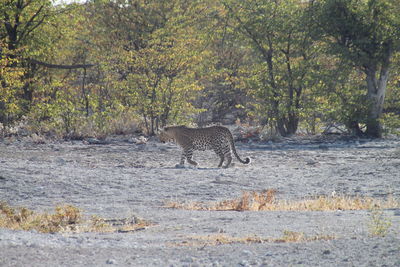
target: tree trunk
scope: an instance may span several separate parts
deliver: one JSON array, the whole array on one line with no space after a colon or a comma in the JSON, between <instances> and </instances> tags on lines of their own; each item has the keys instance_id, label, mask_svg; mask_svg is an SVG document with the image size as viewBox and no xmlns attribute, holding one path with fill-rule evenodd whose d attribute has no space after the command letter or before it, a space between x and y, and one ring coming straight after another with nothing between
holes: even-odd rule
<instances>
[{"instance_id":1,"label":"tree trunk","mask_svg":"<svg viewBox=\"0 0 400 267\"><path fill-rule=\"evenodd\" d=\"M366 79L368 91L367 96L370 102L370 107L367 122L367 127L366 134L371 137L380 138L382 137L382 128L381 124L379 120L382 114L388 79L389 78L390 60L393 52L392 43L385 43L386 49L380 68L379 79L377 76L378 68L376 64L369 65L365 67Z\"/></svg>"},{"instance_id":2,"label":"tree trunk","mask_svg":"<svg viewBox=\"0 0 400 267\"><path fill-rule=\"evenodd\" d=\"M289 136L293 135L297 132L299 121L299 116L298 111L300 108L300 99L302 88L295 89L291 84L289 87L289 101L287 105L287 111L283 112L282 116L277 122L277 127L280 135L285 136ZM278 107L279 103L277 103L275 108L278 116L280 116Z\"/></svg>"},{"instance_id":3,"label":"tree trunk","mask_svg":"<svg viewBox=\"0 0 400 267\"><path fill-rule=\"evenodd\" d=\"M288 117L281 118L277 120L277 129L280 135L284 137L290 136L295 134L297 130L299 121L299 119L297 115L293 113L291 113L286 116Z\"/></svg>"},{"instance_id":4,"label":"tree trunk","mask_svg":"<svg viewBox=\"0 0 400 267\"><path fill-rule=\"evenodd\" d=\"M299 120L299 115L294 112L290 112L288 115L287 124L286 122L287 134L288 136L293 135L297 132Z\"/></svg>"},{"instance_id":5,"label":"tree trunk","mask_svg":"<svg viewBox=\"0 0 400 267\"><path fill-rule=\"evenodd\" d=\"M377 73L376 68L368 68L366 72L367 77L366 78L368 90L367 96L370 103L370 107L366 125L367 127L366 134L371 137L378 138L382 138L382 128L381 124L379 120L381 116L383 108L386 91L387 83L389 75L389 66L382 66L380 72L379 79L377 79Z\"/></svg>"},{"instance_id":6,"label":"tree trunk","mask_svg":"<svg viewBox=\"0 0 400 267\"><path fill-rule=\"evenodd\" d=\"M278 132L281 136L286 137L287 135L287 131L286 131L284 119L278 119L276 124L276 128Z\"/></svg>"},{"instance_id":7,"label":"tree trunk","mask_svg":"<svg viewBox=\"0 0 400 267\"><path fill-rule=\"evenodd\" d=\"M351 120L347 122L346 126L349 131L350 129L351 134L358 137L363 137L365 135L363 131L360 129L359 122L354 120Z\"/></svg>"}]
</instances>

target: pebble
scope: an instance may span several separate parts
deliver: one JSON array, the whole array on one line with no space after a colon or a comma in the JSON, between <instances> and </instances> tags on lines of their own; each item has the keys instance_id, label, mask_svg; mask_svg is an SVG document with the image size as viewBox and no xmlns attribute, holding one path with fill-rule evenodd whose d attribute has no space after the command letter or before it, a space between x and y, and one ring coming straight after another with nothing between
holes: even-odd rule
<instances>
[{"instance_id":1,"label":"pebble","mask_svg":"<svg viewBox=\"0 0 400 267\"><path fill-rule=\"evenodd\" d=\"M244 267L250 266L249 262L247 260L243 260L239 262L240 267L241 266L246 266Z\"/></svg>"},{"instance_id":2,"label":"pebble","mask_svg":"<svg viewBox=\"0 0 400 267\"><path fill-rule=\"evenodd\" d=\"M108 259L106 262L106 264L111 264L109 265L116 264L117 264L117 261L114 259Z\"/></svg>"},{"instance_id":3,"label":"pebble","mask_svg":"<svg viewBox=\"0 0 400 267\"><path fill-rule=\"evenodd\" d=\"M247 256L251 256L253 253L251 251L247 250L243 250L242 253L243 254Z\"/></svg>"},{"instance_id":4,"label":"pebble","mask_svg":"<svg viewBox=\"0 0 400 267\"><path fill-rule=\"evenodd\" d=\"M61 165L65 165L66 163L66 161L62 158L58 158L54 161L58 164Z\"/></svg>"},{"instance_id":5,"label":"pebble","mask_svg":"<svg viewBox=\"0 0 400 267\"><path fill-rule=\"evenodd\" d=\"M328 255L332 252L329 250L324 250L322 254L324 255Z\"/></svg>"}]
</instances>

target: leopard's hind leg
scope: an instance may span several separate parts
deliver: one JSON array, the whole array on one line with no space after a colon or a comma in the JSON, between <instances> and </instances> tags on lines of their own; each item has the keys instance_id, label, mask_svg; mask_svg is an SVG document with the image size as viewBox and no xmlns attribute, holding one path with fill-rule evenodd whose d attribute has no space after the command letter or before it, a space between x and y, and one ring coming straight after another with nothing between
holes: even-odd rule
<instances>
[{"instance_id":1,"label":"leopard's hind leg","mask_svg":"<svg viewBox=\"0 0 400 267\"><path fill-rule=\"evenodd\" d=\"M222 152L226 160L226 164L222 167L224 168L228 168L232 161L232 159L231 150L229 145L222 147Z\"/></svg>"},{"instance_id":2,"label":"leopard's hind leg","mask_svg":"<svg viewBox=\"0 0 400 267\"><path fill-rule=\"evenodd\" d=\"M223 154L222 150L218 149L214 149L215 153L219 156L220 160L219 165L218 163L218 167L219 169L222 165L224 161L225 157L224 156L224 152Z\"/></svg>"},{"instance_id":3,"label":"leopard's hind leg","mask_svg":"<svg viewBox=\"0 0 400 267\"><path fill-rule=\"evenodd\" d=\"M193 150L191 149L187 150L184 150L182 157L183 159L186 158L187 162L195 166L199 165L198 164L197 162L192 160L193 152ZM181 160L182 162L182 159Z\"/></svg>"}]
</instances>

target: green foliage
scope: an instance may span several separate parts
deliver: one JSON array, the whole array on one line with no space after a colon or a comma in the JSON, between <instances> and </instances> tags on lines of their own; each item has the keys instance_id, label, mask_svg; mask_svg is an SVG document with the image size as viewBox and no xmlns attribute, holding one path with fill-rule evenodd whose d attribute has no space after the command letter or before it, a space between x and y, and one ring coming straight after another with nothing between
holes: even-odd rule
<instances>
[{"instance_id":1,"label":"green foliage","mask_svg":"<svg viewBox=\"0 0 400 267\"><path fill-rule=\"evenodd\" d=\"M366 87L364 80L364 74L349 67L340 59L329 57L326 62L322 62L320 63L318 76L319 82L315 87L316 93L318 96L314 105L315 110L318 112L318 116L324 121L330 123L338 123L344 125L350 130L356 131L354 124L365 124L368 112L368 100L365 95Z\"/></svg>"},{"instance_id":2,"label":"green foliage","mask_svg":"<svg viewBox=\"0 0 400 267\"><path fill-rule=\"evenodd\" d=\"M57 41L55 32L59 25L56 19L59 11L52 4L51 0L36 0L32 1L22 0L8 0L0 2L0 57L2 72L0 77L2 90L3 92L0 107L0 123L8 124L28 113L30 108L37 85L38 77L40 72L38 66L30 62L30 59L34 58L38 59L52 53L51 44Z\"/></svg>"},{"instance_id":3,"label":"green foliage","mask_svg":"<svg viewBox=\"0 0 400 267\"><path fill-rule=\"evenodd\" d=\"M400 58L399 59L400 54L396 54L393 59L392 71L388 85L386 96L384 109L384 113L381 119L381 122L384 127L384 132L392 134L400 135L400 70L398 62Z\"/></svg>"},{"instance_id":4,"label":"green foliage","mask_svg":"<svg viewBox=\"0 0 400 267\"><path fill-rule=\"evenodd\" d=\"M391 220L385 216L382 210L375 209L370 212L370 216L368 226L369 231L372 236L383 237L387 235L389 231L392 224Z\"/></svg>"},{"instance_id":5,"label":"green foliage","mask_svg":"<svg viewBox=\"0 0 400 267\"><path fill-rule=\"evenodd\" d=\"M332 53L339 54L345 59L349 60L357 66L364 67L371 65L377 65L381 63L387 51L391 45L397 46L400 39L399 32L400 18L396 15L400 10L400 5L399 1L385 0L326 0L319 1L313 6L316 17L314 21L321 30L320 34L334 38L334 42L329 42L331 45Z\"/></svg>"},{"instance_id":6,"label":"green foliage","mask_svg":"<svg viewBox=\"0 0 400 267\"><path fill-rule=\"evenodd\" d=\"M188 118L189 114L195 111L190 101L196 96L196 92L202 90L202 88L196 79L195 74L196 69L202 62L203 56L199 49L200 43L193 34L185 35L180 35L171 31L175 30L166 27L153 33L147 47L139 50L131 52L132 72L128 74L126 83L130 97L135 104L135 107L144 119L147 131L152 135L158 126L165 126L168 122L177 121L181 118ZM175 27L173 21L168 27ZM191 29L185 29L186 34Z\"/></svg>"},{"instance_id":7,"label":"green foliage","mask_svg":"<svg viewBox=\"0 0 400 267\"><path fill-rule=\"evenodd\" d=\"M140 127L150 135L167 124L190 123L202 111L210 112L212 121L224 122L223 117L228 113L243 121L255 122L268 126L282 135L293 135L300 126L310 133L321 133L324 124L343 124L357 135L377 121L389 132L396 132L399 122L399 88L398 52L400 48L400 34L399 1L379 0L325 0L321 1L281 0L276 1L202 0L189 1L181 0L95 0L77 4L55 5L51 0L5 0L0 3L0 123L6 128L21 118L28 118L32 132L71 138L102 137L114 133L129 133ZM380 102L379 85L385 85L390 70L385 103ZM54 68L34 63L31 59L58 65ZM89 63L94 64L89 67L76 66ZM66 65L75 67L59 68Z\"/></svg>"},{"instance_id":8,"label":"green foliage","mask_svg":"<svg viewBox=\"0 0 400 267\"><path fill-rule=\"evenodd\" d=\"M400 18L396 15L400 9L400 1L376 0L325 0L316 2L310 8L314 31L320 38L330 45L330 53L338 56L344 61L352 65L365 73L366 95L367 102L359 105L367 106L367 111L363 119L367 125L366 134L372 137L381 137L382 133L382 129L379 118L380 118L383 110L387 83L394 53L400 51L400 39L399 35ZM353 121L358 125L358 118L354 117ZM358 126L353 127L359 132L362 133Z\"/></svg>"},{"instance_id":9,"label":"green foliage","mask_svg":"<svg viewBox=\"0 0 400 267\"><path fill-rule=\"evenodd\" d=\"M97 2L88 6L86 11L94 22L88 22L95 26L91 30L100 37L92 41L97 45L96 50L92 50L95 61L99 62L100 81L97 81L102 91L107 91L107 101L102 101L103 105L102 109L107 108L107 105L121 105L130 109L142 117L147 133L152 134L160 127L170 123L188 120L190 115L196 111L191 102L202 88L198 81L197 77L206 53L204 49L204 40L195 26L198 19L197 11L202 7L200 2L188 3L179 0L171 1L143 1L137 0L130 3L124 1L108 2ZM119 14L115 21L110 21L108 17L115 14ZM100 9L105 10L101 14L93 11Z\"/></svg>"},{"instance_id":10,"label":"green foliage","mask_svg":"<svg viewBox=\"0 0 400 267\"><path fill-rule=\"evenodd\" d=\"M275 125L280 134L284 136L294 134L297 129L303 105L304 94L310 95L314 81L310 78L310 72L314 62L315 54L310 36L304 25L303 18L305 9L301 1L276 1L272 2L263 0L257 1L223 1L226 7L236 22L234 26L241 34L242 38L252 47L257 58L252 64L248 73L247 86L252 89L248 92L256 99L255 110L260 117L267 117L271 125Z\"/></svg>"},{"instance_id":11,"label":"green foliage","mask_svg":"<svg viewBox=\"0 0 400 267\"><path fill-rule=\"evenodd\" d=\"M393 112L387 112L389 113L384 113L381 119L381 121L385 128L384 129L386 134L391 134L400 135L400 115Z\"/></svg>"},{"instance_id":12,"label":"green foliage","mask_svg":"<svg viewBox=\"0 0 400 267\"><path fill-rule=\"evenodd\" d=\"M4 42L0 40L0 121L7 126L14 119L20 116L21 112L21 100L18 96L18 91L21 87L22 83L21 79L23 75L23 69L16 67L10 67L18 63L18 59L12 57L9 50ZM0 130L5 130L0 127Z\"/></svg>"}]
</instances>

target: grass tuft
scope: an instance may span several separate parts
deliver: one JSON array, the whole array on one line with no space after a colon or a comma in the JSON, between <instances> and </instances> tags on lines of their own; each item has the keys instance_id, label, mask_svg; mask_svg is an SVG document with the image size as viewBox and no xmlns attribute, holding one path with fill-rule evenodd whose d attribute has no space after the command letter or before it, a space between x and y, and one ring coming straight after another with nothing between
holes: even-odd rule
<instances>
[{"instance_id":1,"label":"grass tuft","mask_svg":"<svg viewBox=\"0 0 400 267\"><path fill-rule=\"evenodd\" d=\"M84 219L82 212L79 208L69 205L57 206L53 214L43 213L37 213L24 207L16 208L10 207L6 202L0 202L0 227L16 230L24 230L28 231L35 230L42 233L71 232L77 233L80 232L130 232L146 228L146 227L152 225L148 222L137 218L132 219L112 220L107 220L97 216L92 216L91 219Z\"/></svg>"},{"instance_id":2,"label":"grass tuft","mask_svg":"<svg viewBox=\"0 0 400 267\"><path fill-rule=\"evenodd\" d=\"M392 221L387 217L385 217L383 211L378 209L375 209L370 211L370 220L368 224L368 228L371 236L382 237L386 236L388 233L392 225Z\"/></svg>"},{"instance_id":3,"label":"grass tuft","mask_svg":"<svg viewBox=\"0 0 400 267\"><path fill-rule=\"evenodd\" d=\"M1 201L0 206L0 227L13 229L16 230L36 230L43 233L52 233L57 232L72 231L76 230L76 226L80 223L81 217L81 211L77 208L70 205L56 206L54 214L40 213L36 213L24 207L18 208L13 208Z\"/></svg>"},{"instance_id":4,"label":"grass tuft","mask_svg":"<svg viewBox=\"0 0 400 267\"><path fill-rule=\"evenodd\" d=\"M277 200L275 196L277 191L274 189L269 189L261 192L257 192L253 191L249 192L243 192L241 196L237 198L229 200L225 200L218 202L211 202L207 203L201 202L191 202L187 203L171 202L167 202L165 206L169 208L192 210L225 211L322 211L345 210L370 210L375 209L400 208L400 202L391 196L384 200L369 197L331 196L320 196L312 198L300 200Z\"/></svg>"},{"instance_id":5,"label":"grass tuft","mask_svg":"<svg viewBox=\"0 0 400 267\"><path fill-rule=\"evenodd\" d=\"M280 238L274 239L274 242L279 243L288 243L295 242L293 243L303 242L307 242L323 240L331 240L336 239L336 236L332 235L323 235L319 234L314 236L308 236L306 235L302 232L297 232L285 230L282 237Z\"/></svg>"},{"instance_id":6,"label":"grass tuft","mask_svg":"<svg viewBox=\"0 0 400 267\"><path fill-rule=\"evenodd\" d=\"M216 234L204 236L194 236L190 237L186 240L173 244L179 246L212 246L232 244L244 244L267 243L299 243L316 241L323 240L331 240L336 239L336 236L330 235L324 235L306 236L303 232L284 231L282 237L276 238L265 238L254 235L242 237L235 237L225 234Z\"/></svg>"}]
</instances>

